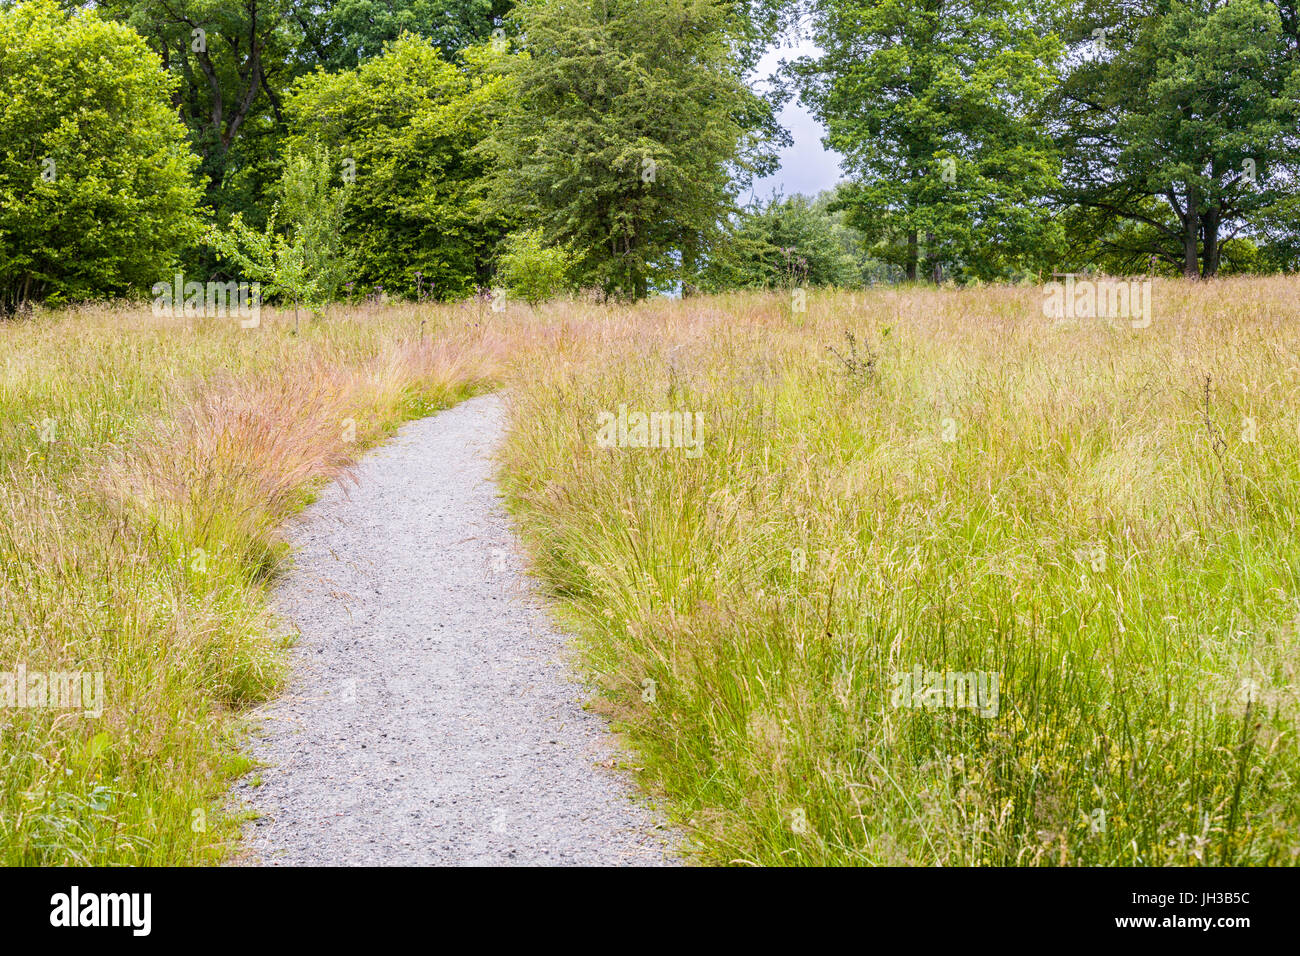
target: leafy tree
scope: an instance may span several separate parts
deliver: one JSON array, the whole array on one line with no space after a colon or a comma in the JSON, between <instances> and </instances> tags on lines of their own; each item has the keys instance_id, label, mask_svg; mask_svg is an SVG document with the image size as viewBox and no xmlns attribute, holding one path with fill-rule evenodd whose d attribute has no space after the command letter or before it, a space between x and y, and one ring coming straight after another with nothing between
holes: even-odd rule
<instances>
[{"instance_id":1,"label":"leafy tree","mask_svg":"<svg viewBox=\"0 0 1300 956\"><path fill-rule=\"evenodd\" d=\"M702 288L713 292L733 288L769 288L797 285L849 287L857 284L860 275L858 263L849 246L844 242L843 227L826 203L817 203L803 196L796 196L786 199L774 198L765 205L757 205L743 211L737 218L736 227L710 260L702 282Z\"/></svg>"},{"instance_id":2,"label":"leafy tree","mask_svg":"<svg viewBox=\"0 0 1300 956\"><path fill-rule=\"evenodd\" d=\"M304 69L295 51L295 35L285 28L289 0L103 0L97 5L106 15L129 25L144 37L168 71L180 79L172 99L191 135L194 147L202 159L201 172L208 180L208 203L222 216L250 198L236 189L231 196L226 189L230 176L257 162L257 150L240 149L242 138L278 137L282 118L281 93L296 72Z\"/></svg>"},{"instance_id":3,"label":"leafy tree","mask_svg":"<svg viewBox=\"0 0 1300 956\"><path fill-rule=\"evenodd\" d=\"M202 160L201 171L208 183L206 201L220 223L236 210L252 221L263 221L276 192L287 128L283 99L295 79L320 66L329 71L355 68L405 31L427 36L449 55L486 38L511 6L510 0L257 0L102 0L96 5L103 13L135 28L162 59L165 67L181 80L173 98Z\"/></svg>"},{"instance_id":4,"label":"leafy tree","mask_svg":"<svg viewBox=\"0 0 1300 956\"><path fill-rule=\"evenodd\" d=\"M1070 209L1071 234L1085 258L1107 257L1122 269L1144 268L1151 255L1190 276L1217 274L1224 241L1252 228L1293 233L1299 223L1293 203L1300 164L1300 51L1295 4L1250 0L1129 0L1072 6L1062 18L1064 33L1076 49L1075 64L1060 88L1052 108L1059 144L1066 159L1061 199Z\"/></svg>"},{"instance_id":5,"label":"leafy tree","mask_svg":"<svg viewBox=\"0 0 1300 956\"><path fill-rule=\"evenodd\" d=\"M1258 262L1261 271L1276 271L1295 272L1300 271L1300 192L1294 191L1257 215L1253 224L1260 251ZM1222 250L1221 255L1226 257L1227 252Z\"/></svg>"},{"instance_id":6,"label":"leafy tree","mask_svg":"<svg viewBox=\"0 0 1300 956\"><path fill-rule=\"evenodd\" d=\"M827 144L844 155L844 168L855 178L842 197L853 224L871 239L876 256L904 267L908 279L916 279L923 264L937 281L944 267L988 279L1030 267L1052 253L1060 237L1044 199L1056 182L1058 164L1048 140L1040 131L1037 108L1052 85L1060 43L1018 0L811 0L813 35L822 55L802 58L792 66L803 99L827 128Z\"/></svg>"},{"instance_id":7,"label":"leafy tree","mask_svg":"<svg viewBox=\"0 0 1300 956\"><path fill-rule=\"evenodd\" d=\"M369 58L380 55L386 45L406 33L428 38L449 60L463 49L487 41L513 5L509 0L338 0L330 2L294 4L292 17L303 33L305 50L310 52L313 62L330 71L353 69Z\"/></svg>"},{"instance_id":8,"label":"leafy tree","mask_svg":"<svg viewBox=\"0 0 1300 956\"><path fill-rule=\"evenodd\" d=\"M332 185L335 166L329 150L315 145L304 152L293 152L288 155L280 185L280 198L261 233L244 224L242 214L234 214L228 231L212 229L207 240L220 254L237 264L248 278L264 284L263 295L282 295L293 302L296 316L299 303L318 313L336 300L350 272L351 260L343 247L342 230L348 187ZM282 216L284 231L277 230L277 221Z\"/></svg>"},{"instance_id":9,"label":"leafy tree","mask_svg":"<svg viewBox=\"0 0 1300 956\"><path fill-rule=\"evenodd\" d=\"M637 299L683 275L692 280L704 244L716 235L734 205L734 172L742 176L760 165L770 106L746 87L734 46L735 9L709 0L524 0L510 17L524 41L524 54L504 62L514 90L513 106L485 147L500 162L494 192L497 209L543 229L546 243L573 247L579 281L613 295Z\"/></svg>"},{"instance_id":10,"label":"leafy tree","mask_svg":"<svg viewBox=\"0 0 1300 956\"><path fill-rule=\"evenodd\" d=\"M302 257L310 285L303 301L313 308L334 302L349 278L352 262L344 244L343 228L350 187L346 182L335 186L338 171L329 149L314 143L306 150L289 152L281 182L281 208L286 223L291 224L293 241L303 249Z\"/></svg>"},{"instance_id":11,"label":"leafy tree","mask_svg":"<svg viewBox=\"0 0 1300 956\"><path fill-rule=\"evenodd\" d=\"M522 298L532 306L558 295L569 286L569 276L572 269L572 256L567 248L546 245L541 227L517 232L506 238L505 250L500 259L498 277L505 285L510 294Z\"/></svg>"},{"instance_id":12,"label":"leafy tree","mask_svg":"<svg viewBox=\"0 0 1300 956\"><path fill-rule=\"evenodd\" d=\"M413 296L418 285L431 284L435 297L458 298L489 282L493 249L507 230L504 218L485 206L490 161L475 150L506 103L509 81L491 68L502 56L489 45L464 51L462 70L445 61L430 40L406 35L354 70L331 74L319 72L299 80L285 106L294 130L291 145L315 139L333 148L342 168L355 179L343 224L343 240L356 251L358 282Z\"/></svg>"},{"instance_id":13,"label":"leafy tree","mask_svg":"<svg viewBox=\"0 0 1300 956\"><path fill-rule=\"evenodd\" d=\"M202 228L195 209L199 193L191 178L196 163L170 104L173 82L137 34L87 11L65 14L50 0L37 0L0 11L0 311L8 311L29 300L63 301L141 292L171 269L179 248L196 237Z\"/></svg>"},{"instance_id":14,"label":"leafy tree","mask_svg":"<svg viewBox=\"0 0 1300 956\"><path fill-rule=\"evenodd\" d=\"M815 213L828 217L832 234L847 260L852 263L852 277L841 285L858 287L883 282L896 282L902 278L902 270L897 266L871 256L868 242L863 233L849 224L849 217L842 197L843 189L841 185L821 192L813 201L812 208Z\"/></svg>"}]
</instances>

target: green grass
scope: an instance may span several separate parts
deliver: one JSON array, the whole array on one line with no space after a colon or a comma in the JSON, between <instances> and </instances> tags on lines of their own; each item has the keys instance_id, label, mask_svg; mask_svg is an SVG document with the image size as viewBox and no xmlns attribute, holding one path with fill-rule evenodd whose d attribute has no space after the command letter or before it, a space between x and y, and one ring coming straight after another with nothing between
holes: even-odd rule
<instances>
[{"instance_id":1,"label":"green grass","mask_svg":"<svg viewBox=\"0 0 1300 956\"><path fill-rule=\"evenodd\" d=\"M583 354L551 353L517 386L507 460L510 498L544 580L582 636L590 666L606 685L605 705L643 754L646 785L664 794L705 862L779 864L1110 865L1293 864L1300 850L1296 685L1300 550L1300 335L1294 319L1300 283L1281 279L1156 286L1152 327L1044 320L1039 289L909 290L812 297L807 314L790 315L788 297L701 300L620 315ZM705 454L693 460L677 449L597 447L596 416L626 403L630 409L702 411ZM917 668L999 675L998 714L894 706L894 675Z\"/></svg>"},{"instance_id":2,"label":"green grass","mask_svg":"<svg viewBox=\"0 0 1300 956\"><path fill-rule=\"evenodd\" d=\"M267 596L286 557L278 529L361 451L403 422L499 384L509 388L510 430L502 461L509 501L542 582L603 687L595 705L630 735L639 780L663 799L703 862L776 864L1293 865L1300 851L1296 628L1300 610L1300 330L1296 279L1239 279L1195 284L1156 282L1151 327L1044 319L1038 288L812 293L806 313L791 314L788 295L697 298L622 308L567 302L497 315L480 306L367 306L304 325L156 319L139 309L95 307L0 324L0 670L104 672L104 714L0 707L0 861L9 864L204 864L231 852L243 814L228 807L229 783L256 770L241 750L241 715L280 686L288 637L267 612ZM600 447L597 416L626 404L631 411L687 411L704 416L703 450ZM998 676L998 713L894 706L895 677L916 668Z\"/></svg>"}]
</instances>

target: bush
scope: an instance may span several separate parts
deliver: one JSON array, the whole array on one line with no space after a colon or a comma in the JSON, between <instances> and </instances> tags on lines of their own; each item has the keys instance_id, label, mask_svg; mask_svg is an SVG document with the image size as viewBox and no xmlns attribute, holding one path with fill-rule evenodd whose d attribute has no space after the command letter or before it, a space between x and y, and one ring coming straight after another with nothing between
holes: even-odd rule
<instances>
[{"instance_id":1,"label":"bush","mask_svg":"<svg viewBox=\"0 0 1300 956\"><path fill-rule=\"evenodd\" d=\"M848 287L859 284L864 263L860 263L860 237L843 227L839 214L829 211L826 202L812 201L802 195L785 199L774 198L765 205L756 205L742 211L729 234L710 258L699 283L707 292L739 288L783 288L799 285Z\"/></svg>"},{"instance_id":2,"label":"bush","mask_svg":"<svg viewBox=\"0 0 1300 956\"><path fill-rule=\"evenodd\" d=\"M187 146L186 133L170 101L173 82L141 37L126 26L104 22L87 10L65 15L52 0L38 0L0 11L0 312L11 311L27 301L59 301L138 293L169 273L179 249L198 236L200 225L195 211L200 189L191 179L197 160Z\"/></svg>"},{"instance_id":3,"label":"bush","mask_svg":"<svg viewBox=\"0 0 1300 956\"><path fill-rule=\"evenodd\" d=\"M543 239L543 231L540 227L532 230L516 232L507 238L506 249L499 263L498 277L511 295L526 300L532 307L569 289L573 262L572 252L566 247L546 246Z\"/></svg>"}]
</instances>

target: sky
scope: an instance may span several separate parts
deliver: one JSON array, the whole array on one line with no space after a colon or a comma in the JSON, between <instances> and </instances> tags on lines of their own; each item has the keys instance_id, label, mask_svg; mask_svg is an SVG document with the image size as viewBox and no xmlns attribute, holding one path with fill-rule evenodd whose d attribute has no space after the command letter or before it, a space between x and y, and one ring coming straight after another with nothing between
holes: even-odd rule
<instances>
[{"instance_id":1,"label":"sky","mask_svg":"<svg viewBox=\"0 0 1300 956\"><path fill-rule=\"evenodd\" d=\"M825 130L798 101L797 95L790 100L779 115L780 123L791 133L793 144L780 152L781 167L774 175L756 181L753 188L753 197L765 200L777 192L787 197L799 193L811 196L831 187L843 177L838 165L839 155L824 148L820 142ZM758 67L757 76L766 77L776 69L780 60L818 52L816 47L807 41L794 46L774 47L765 54Z\"/></svg>"}]
</instances>

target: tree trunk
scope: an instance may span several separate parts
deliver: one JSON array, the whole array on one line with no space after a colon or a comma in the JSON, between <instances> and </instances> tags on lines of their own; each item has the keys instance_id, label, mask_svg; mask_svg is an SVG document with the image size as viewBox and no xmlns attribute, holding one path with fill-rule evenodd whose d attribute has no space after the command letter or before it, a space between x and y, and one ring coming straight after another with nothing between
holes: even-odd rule
<instances>
[{"instance_id":1,"label":"tree trunk","mask_svg":"<svg viewBox=\"0 0 1300 956\"><path fill-rule=\"evenodd\" d=\"M1200 218L1197 209L1195 187L1189 184L1183 218L1184 234L1183 238L1184 252L1184 276L1188 278L1199 278L1198 255L1198 245Z\"/></svg>"},{"instance_id":2,"label":"tree trunk","mask_svg":"<svg viewBox=\"0 0 1300 956\"><path fill-rule=\"evenodd\" d=\"M930 260L930 279L933 284L937 286L941 283L943 273L942 262L938 256L935 243L935 238L933 233L927 233L927 253Z\"/></svg>"},{"instance_id":3,"label":"tree trunk","mask_svg":"<svg viewBox=\"0 0 1300 956\"><path fill-rule=\"evenodd\" d=\"M1220 207L1211 207L1202 218L1203 245L1204 251L1202 277L1207 278L1214 277L1217 273L1220 262L1219 234L1221 215Z\"/></svg>"},{"instance_id":4,"label":"tree trunk","mask_svg":"<svg viewBox=\"0 0 1300 956\"><path fill-rule=\"evenodd\" d=\"M908 234L906 269L906 279L911 282L915 282L917 278L918 260L918 235L917 230L912 229Z\"/></svg>"},{"instance_id":5,"label":"tree trunk","mask_svg":"<svg viewBox=\"0 0 1300 956\"><path fill-rule=\"evenodd\" d=\"M698 290L694 283L696 277L697 255L695 238L691 238L684 243L681 251L682 277L681 295L683 299L695 294Z\"/></svg>"}]
</instances>

